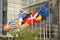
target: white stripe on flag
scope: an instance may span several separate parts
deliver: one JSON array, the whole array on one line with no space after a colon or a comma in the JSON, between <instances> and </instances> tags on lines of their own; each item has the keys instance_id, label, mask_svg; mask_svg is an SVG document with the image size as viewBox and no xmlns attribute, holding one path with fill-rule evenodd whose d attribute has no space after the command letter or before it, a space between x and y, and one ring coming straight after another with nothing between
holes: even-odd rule
<instances>
[{"instance_id":1,"label":"white stripe on flag","mask_svg":"<svg viewBox=\"0 0 60 40\"><path fill-rule=\"evenodd\" d=\"M10 24L15 24L15 22L10 22Z\"/></svg>"},{"instance_id":2,"label":"white stripe on flag","mask_svg":"<svg viewBox=\"0 0 60 40\"><path fill-rule=\"evenodd\" d=\"M16 26L15 23L10 23L11 26L14 27Z\"/></svg>"}]
</instances>

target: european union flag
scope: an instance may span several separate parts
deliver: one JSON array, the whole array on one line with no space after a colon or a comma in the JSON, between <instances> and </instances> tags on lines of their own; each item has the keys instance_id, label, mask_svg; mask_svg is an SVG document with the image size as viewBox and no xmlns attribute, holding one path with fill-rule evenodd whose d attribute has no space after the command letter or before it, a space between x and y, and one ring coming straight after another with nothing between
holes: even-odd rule
<instances>
[{"instance_id":1,"label":"european union flag","mask_svg":"<svg viewBox=\"0 0 60 40\"><path fill-rule=\"evenodd\" d=\"M40 14L44 16L45 17L49 16L49 3L45 3L41 9L39 11L38 9L38 14Z\"/></svg>"}]
</instances>

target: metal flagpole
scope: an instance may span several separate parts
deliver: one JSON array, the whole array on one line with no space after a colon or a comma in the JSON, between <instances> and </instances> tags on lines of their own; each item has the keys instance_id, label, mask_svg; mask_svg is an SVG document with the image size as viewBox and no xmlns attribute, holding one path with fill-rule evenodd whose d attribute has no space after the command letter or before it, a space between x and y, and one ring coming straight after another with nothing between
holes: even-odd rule
<instances>
[{"instance_id":1,"label":"metal flagpole","mask_svg":"<svg viewBox=\"0 0 60 40\"><path fill-rule=\"evenodd\" d=\"M43 34L44 40L45 40L45 22L44 19L42 23L43 29Z\"/></svg>"},{"instance_id":2,"label":"metal flagpole","mask_svg":"<svg viewBox=\"0 0 60 40\"><path fill-rule=\"evenodd\" d=\"M48 28L47 25L47 21L45 21L46 26L45 24L46 27L46 40L47 40L48 37L47 36L48 29L47 28ZM46 20L47 20L47 19L46 18Z\"/></svg>"},{"instance_id":3,"label":"metal flagpole","mask_svg":"<svg viewBox=\"0 0 60 40\"><path fill-rule=\"evenodd\" d=\"M51 39L51 31L50 20L50 3L49 5L49 39Z\"/></svg>"},{"instance_id":4,"label":"metal flagpole","mask_svg":"<svg viewBox=\"0 0 60 40\"><path fill-rule=\"evenodd\" d=\"M45 25L46 29L46 40L48 39L47 35L48 37L48 25L47 27L48 23L48 19L50 18L46 17ZM49 8L48 7L48 9L49 9Z\"/></svg>"},{"instance_id":5,"label":"metal flagpole","mask_svg":"<svg viewBox=\"0 0 60 40\"><path fill-rule=\"evenodd\" d=\"M40 40L43 38L41 36L42 32L42 26L41 28L42 23L40 21L40 30L39 28L40 32Z\"/></svg>"},{"instance_id":6,"label":"metal flagpole","mask_svg":"<svg viewBox=\"0 0 60 40\"><path fill-rule=\"evenodd\" d=\"M42 33L43 37L43 40L45 40L45 21L43 20L42 24L42 28L43 34Z\"/></svg>"}]
</instances>

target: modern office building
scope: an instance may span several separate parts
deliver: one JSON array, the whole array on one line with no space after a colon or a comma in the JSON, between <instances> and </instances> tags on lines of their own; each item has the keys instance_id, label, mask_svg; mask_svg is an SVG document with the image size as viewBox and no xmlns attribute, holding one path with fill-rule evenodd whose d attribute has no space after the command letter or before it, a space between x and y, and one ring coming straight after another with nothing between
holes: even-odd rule
<instances>
[{"instance_id":1,"label":"modern office building","mask_svg":"<svg viewBox=\"0 0 60 40\"><path fill-rule=\"evenodd\" d=\"M2 2L3 4L2 0L0 0L0 35L2 35L2 14L3 16L2 12L3 14L2 9L3 5Z\"/></svg>"},{"instance_id":2,"label":"modern office building","mask_svg":"<svg viewBox=\"0 0 60 40\"><path fill-rule=\"evenodd\" d=\"M2 24L3 26L6 22L7 24L7 0L0 0L0 35L2 35Z\"/></svg>"},{"instance_id":3,"label":"modern office building","mask_svg":"<svg viewBox=\"0 0 60 40\"><path fill-rule=\"evenodd\" d=\"M21 12L29 13L36 10L37 11L39 8L42 7L43 4L44 4L44 2L46 2L47 0L0 0L0 35L2 35L2 25L3 25L9 22L9 21L13 19L18 18L18 16ZM58 3L55 4L54 3L55 7L53 8L53 6L51 6L51 10L50 11L52 12L50 14L53 14L51 16L49 16L50 19L47 18L47 20L45 22L43 22L40 25L43 24L43 26L40 26L42 28L43 27L43 28L47 28L45 31L44 30L41 30L45 32L46 31L47 32L47 30L50 32L48 34L51 40L52 39L52 40L57 40L58 37L58 15L60 15L58 14L58 5L57 5ZM48 26L44 24L47 23L47 21L52 23L50 23L50 25L48 25ZM45 37L45 34L46 34L46 36L48 35L46 33L43 33L43 36ZM51 1L51 5L53 5L53 2ZM51 37L53 33L54 37ZM55 12L53 12L54 10ZM52 30L54 31L52 32ZM6 32L4 33L5 34ZM51 18L53 18L51 19ZM52 10L52 11L51 11ZM46 26L47 26L47 27ZM48 27L48 28L47 28Z\"/></svg>"}]
</instances>

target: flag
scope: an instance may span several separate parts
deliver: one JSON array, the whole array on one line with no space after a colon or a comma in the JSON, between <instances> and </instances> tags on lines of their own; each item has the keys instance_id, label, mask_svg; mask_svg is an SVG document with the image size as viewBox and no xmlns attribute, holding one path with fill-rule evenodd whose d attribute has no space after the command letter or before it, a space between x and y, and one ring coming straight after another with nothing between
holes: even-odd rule
<instances>
[{"instance_id":1,"label":"flag","mask_svg":"<svg viewBox=\"0 0 60 40\"><path fill-rule=\"evenodd\" d=\"M35 19L36 15L36 12L32 12L30 16L27 17L24 21L25 24L33 24L36 20L35 21L36 17Z\"/></svg>"},{"instance_id":2,"label":"flag","mask_svg":"<svg viewBox=\"0 0 60 40\"><path fill-rule=\"evenodd\" d=\"M11 30L11 26L9 24L5 23L2 27L3 30Z\"/></svg>"},{"instance_id":3,"label":"flag","mask_svg":"<svg viewBox=\"0 0 60 40\"><path fill-rule=\"evenodd\" d=\"M41 9L40 9L36 12L32 12L30 16L27 17L24 21L25 24L32 24L38 21L38 22L42 20L43 16L44 18L48 16L49 16L49 3L45 3ZM38 17L37 18L37 16L38 16Z\"/></svg>"},{"instance_id":4,"label":"flag","mask_svg":"<svg viewBox=\"0 0 60 40\"><path fill-rule=\"evenodd\" d=\"M45 17L49 16L49 3L45 3L42 8L38 10L38 14L43 15Z\"/></svg>"},{"instance_id":5,"label":"flag","mask_svg":"<svg viewBox=\"0 0 60 40\"><path fill-rule=\"evenodd\" d=\"M23 18L18 19L19 21L19 25L22 25L23 23Z\"/></svg>"},{"instance_id":6,"label":"flag","mask_svg":"<svg viewBox=\"0 0 60 40\"><path fill-rule=\"evenodd\" d=\"M20 28L19 22L20 22L18 19L16 20L15 21L16 28Z\"/></svg>"},{"instance_id":7,"label":"flag","mask_svg":"<svg viewBox=\"0 0 60 40\"><path fill-rule=\"evenodd\" d=\"M4 29L7 25L7 24L6 22L3 26L2 24L2 28L4 31Z\"/></svg>"},{"instance_id":8,"label":"flag","mask_svg":"<svg viewBox=\"0 0 60 40\"><path fill-rule=\"evenodd\" d=\"M25 23L22 25L21 24L21 29L23 29L29 26L29 24L27 22Z\"/></svg>"},{"instance_id":9,"label":"flag","mask_svg":"<svg viewBox=\"0 0 60 40\"><path fill-rule=\"evenodd\" d=\"M13 26L11 27L13 28L11 29L16 28L15 20L11 20L10 22L9 20L9 25Z\"/></svg>"},{"instance_id":10,"label":"flag","mask_svg":"<svg viewBox=\"0 0 60 40\"><path fill-rule=\"evenodd\" d=\"M30 16L29 16L24 20L24 24L32 24L38 22L42 20L42 15L38 15L38 11L36 14L36 12L32 12Z\"/></svg>"},{"instance_id":11,"label":"flag","mask_svg":"<svg viewBox=\"0 0 60 40\"><path fill-rule=\"evenodd\" d=\"M12 30L11 25L8 24L4 29L5 30Z\"/></svg>"},{"instance_id":12,"label":"flag","mask_svg":"<svg viewBox=\"0 0 60 40\"><path fill-rule=\"evenodd\" d=\"M19 19L18 18L19 22L19 25L21 25L25 22L22 21L27 17L27 14L25 13L20 13L18 17Z\"/></svg>"},{"instance_id":13,"label":"flag","mask_svg":"<svg viewBox=\"0 0 60 40\"><path fill-rule=\"evenodd\" d=\"M39 15L36 19L37 23L38 22L42 20L42 15Z\"/></svg>"},{"instance_id":14,"label":"flag","mask_svg":"<svg viewBox=\"0 0 60 40\"><path fill-rule=\"evenodd\" d=\"M19 19L22 18L26 17L28 15L25 13L20 13L18 17Z\"/></svg>"}]
</instances>

